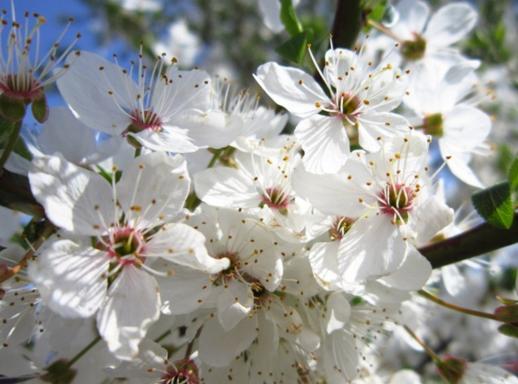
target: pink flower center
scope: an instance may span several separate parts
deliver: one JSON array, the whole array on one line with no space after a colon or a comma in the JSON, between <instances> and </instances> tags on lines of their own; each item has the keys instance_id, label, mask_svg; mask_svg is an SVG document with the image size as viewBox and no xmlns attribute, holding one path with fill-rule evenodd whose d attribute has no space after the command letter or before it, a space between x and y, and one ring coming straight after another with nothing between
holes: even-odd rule
<instances>
[{"instance_id":1,"label":"pink flower center","mask_svg":"<svg viewBox=\"0 0 518 384\"><path fill-rule=\"evenodd\" d=\"M265 205L272 209L275 209L279 211L286 215L288 206L290 202L290 198L288 194L286 194L281 188L273 187L269 187L271 188L266 188L261 200L261 204Z\"/></svg>"},{"instance_id":2,"label":"pink flower center","mask_svg":"<svg viewBox=\"0 0 518 384\"><path fill-rule=\"evenodd\" d=\"M136 110L131 113L131 118L132 124L128 127L128 131L135 132L139 132L145 130L151 130L157 132L162 129L162 122L159 116L153 111L153 110L149 109L144 111L140 111Z\"/></svg>"},{"instance_id":3,"label":"pink flower center","mask_svg":"<svg viewBox=\"0 0 518 384\"><path fill-rule=\"evenodd\" d=\"M188 359L184 359L176 362L174 366L167 366L167 372L160 378L159 384L199 384L198 372L198 368L192 360Z\"/></svg>"},{"instance_id":4,"label":"pink flower center","mask_svg":"<svg viewBox=\"0 0 518 384\"><path fill-rule=\"evenodd\" d=\"M394 216L394 215L399 219L405 221L408 217L408 213L413 207L413 200L415 196L415 191L411 188L402 184L387 184L384 190L380 192L379 196L380 198L381 212L387 215Z\"/></svg>"},{"instance_id":5,"label":"pink flower center","mask_svg":"<svg viewBox=\"0 0 518 384\"><path fill-rule=\"evenodd\" d=\"M43 92L43 89L37 80L35 80L32 76L28 75L7 74L0 77L0 91L9 98L23 101L30 102L42 96Z\"/></svg>"},{"instance_id":6,"label":"pink flower center","mask_svg":"<svg viewBox=\"0 0 518 384\"><path fill-rule=\"evenodd\" d=\"M117 259L119 263L126 264L134 264L136 260L142 259L141 254L144 248L145 242L144 238L141 232L135 229L128 227L118 229L115 233L112 234L108 251L108 255L112 258ZM132 254L136 258L126 258L126 256L131 256Z\"/></svg>"}]
</instances>

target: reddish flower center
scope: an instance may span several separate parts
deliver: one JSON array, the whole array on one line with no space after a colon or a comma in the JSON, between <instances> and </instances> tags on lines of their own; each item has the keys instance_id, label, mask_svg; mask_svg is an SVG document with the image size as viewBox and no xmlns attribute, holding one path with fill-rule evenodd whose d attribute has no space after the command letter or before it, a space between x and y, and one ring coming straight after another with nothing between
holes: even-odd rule
<instances>
[{"instance_id":1,"label":"reddish flower center","mask_svg":"<svg viewBox=\"0 0 518 384\"><path fill-rule=\"evenodd\" d=\"M108 250L108 255L112 258L118 259L119 263L126 264L131 264L135 263L135 259L124 257L132 255L139 259L141 259L140 255L144 248L145 241L141 232L129 227L128 227L118 229L114 234L113 232Z\"/></svg>"},{"instance_id":2,"label":"reddish flower center","mask_svg":"<svg viewBox=\"0 0 518 384\"><path fill-rule=\"evenodd\" d=\"M198 368L192 360L188 359L184 359L176 362L174 366L167 366L167 372L160 378L159 384L199 384L198 372Z\"/></svg>"},{"instance_id":3,"label":"reddish flower center","mask_svg":"<svg viewBox=\"0 0 518 384\"><path fill-rule=\"evenodd\" d=\"M153 111L153 110L149 109L142 112L143 111L136 110L131 113L131 118L132 124L128 127L128 131L134 132L138 132L149 129L157 132L162 129L162 122L159 116Z\"/></svg>"},{"instance_id":4,"label":"reddish flower center","mask_svg":"<svg viewBox=\"0 0 518 384\"><path fill-rule=\"evenodd\" d=\"M0 77L0 91L9 98L23 101L30 102L41 97L43 93L43 89L37 80L35 80L32 76L28 75L7 74Z\"/></svg>"},{"instance_id":5,"label":"reddish flower center","mask_svg":"<svg viewBox=\"0 0 518 384\"><path fill-rule=\"evenodd\" d=\"M288 206L290 202L289 195L284 192L281 188L273 187L269 187L271 188L266 188L261 200L261 204L268 206L270 208L275 209L286 215Z\"/></svg>"},{"instance_id":6,"label":"reddish flower center","mask_svg":"<svg viewBox=\"0 0 518 384\"><path fill-rule=\"evenodd\" d=\"M384 190L380 192L379 196L381 200L380 204L382 213L392 216L396 215L398 219L403 219L404 222L408 217L408 213L413 207L413 200L415 196L415 191L411 188L402 184L387 184Z\"/></svg>"}]
</instances>

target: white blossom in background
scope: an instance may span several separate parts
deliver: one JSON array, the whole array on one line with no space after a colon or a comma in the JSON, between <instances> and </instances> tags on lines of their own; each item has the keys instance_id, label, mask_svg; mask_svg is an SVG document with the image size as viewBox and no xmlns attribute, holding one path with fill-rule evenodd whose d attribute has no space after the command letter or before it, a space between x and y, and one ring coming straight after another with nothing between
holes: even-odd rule
<instances>
[{"instance_id":1,"label":"white blossom in background","mask_svg":"<svg viewBox=\"0 0 518 384\"><path fill-rule=\"evenodd\" d=\"M441 155L453 174L465 183L480 188L484 186L468 164L473 154L487 153L484 143L490 132L492 123L490 117L476 106L476 87L479 81L471 69L461 66L452 66L442 77L430 69L424 68L413 77L409 92L404 99L405 105L409 107L415 115L411 119L415 126L437 139Z\"/></svg>"},{"instance_id":2,"label":"white blossom in background","mask_svg":"<svg viewBox=\"0 0 518 384\"><path fill-rule=\"evenodd\" d=\"M398 44L398 50L401 60L411 68L426 66L433 70L445 66L449 66L462 63L476 68L479 64L479 60L470 60L464 57L459 50L453 46L467 36L477 23L478 15L474 8L467 2L453 2L443 6L430 16L430 8L426 2L419 0L401 0L396 4L395 9L398 14L398 21L390 26L388 36L396 40Z\"/></svg>"},{"instance_id":3,"label":"white blossom in background","mask_svg":"<svg viewBox=\"0 0 518 384\"><path fill-rule=\"evenodd\" d=\"M201 43L197 35L190 30L185 19L179 19L169 26L167 38L166 38L155 43L153 49L157 55L161 55L165 53L167 57L181 58L181 64L184 66L191 66L195 64L196 58L199 54L201 50Z\"/></svg>"},{"instance_id":4,"label":"white blossom in background","mask_svg":"<svg viewBox=\"0 0 518 384\"><path fill-rule=\"evenodd\" d=\"M408 124L402 116L391 112L401 103L405 83L403 79L405 75L392 65L388 59L376 65L367 57L346 49L330 49L326 54L323 72L315 65L325 87L325 91L312 76L297 68L281 66L273 62L261 65L254 76L256 80L266 93L278 104L284 107L291 113L301 119L296 128L294 134L305 153L303 160L307 170L316 173L335 173L341 168L347 159L350 151L350 138L354 139L353 144L359 144L367 150L374 150L378 148L377 138L381 136L392 136L403 133Z\"/></svg>"},{"instance_id":5,"label":"white blossom in background","mask_svg":"<svg viewBox=\"0 0 518 384\"><path fill-rule=\"evenodd\" d=\"M118 3L119 3L121 7L127 11L132 12L136 11L149 12L154 12L158 11L163 8L162 0L113 0Z\"/></svg>"},{"instance_id":6,"label":"white blossom in background","mask_svg":"<svg viewBox=\"0 0 518 384\"><path fill-rule=\"evenodd\" d=\"M262 16L264 24L274 33L279 33L285 29L284 25L280 19L281 3L279 0L257 0L257 4L260 12ZM295 8L301 0L292 0L292 4Z\"/></svg>"}]
</instances>

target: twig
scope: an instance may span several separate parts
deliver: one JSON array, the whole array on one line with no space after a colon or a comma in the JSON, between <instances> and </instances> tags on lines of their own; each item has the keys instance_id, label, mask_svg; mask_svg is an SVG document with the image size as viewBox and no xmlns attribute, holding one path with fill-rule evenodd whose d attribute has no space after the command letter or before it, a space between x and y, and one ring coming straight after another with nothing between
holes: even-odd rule
<instances>
[{"instance_id":1,"label":"twig","mask_svg":"<svg viewBox=\"0 0 518 384\"><path fill-rule=\"evenodd\" d=\"M488 223L484 223L460 234L439 242L420 248L419 252L429 260L433 268L438 268L493 251L518 242L518 213L515 213L514 222L510 229L503 229L497 228Z\"/></svg>"}]
</instances>

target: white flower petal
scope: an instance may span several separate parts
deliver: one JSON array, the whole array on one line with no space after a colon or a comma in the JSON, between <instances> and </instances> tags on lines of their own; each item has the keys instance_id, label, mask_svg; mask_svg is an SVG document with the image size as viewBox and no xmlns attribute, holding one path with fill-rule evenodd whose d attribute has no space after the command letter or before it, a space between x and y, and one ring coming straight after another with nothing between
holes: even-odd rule
<instances>
[{"instance_id":1,"label":"white flower petal","mask_svg":"<svg viewBox=\"0 0 518 384\"><path fill-rule=\"evenodd\" d=\"M69 161L78 165L87 164L100 161L110 155L106 150L116 151L120 143L120 138L108 139L103 143L98 143L97 136L97 131L91 129L74 116L70 110L64 107L50 108L48 120L43 124L42 131L36 138L37 144L40 150L44 153L50 155L57 153L61 153L64 158Z\"/></svg>"},{"instance_id":2,"label":"white flower petal","mask_svg":"<svg viewBox=\"0 0 518 384\"><path fill-rule=\"evenodd\" d=\"M442 157L446 159L446 163L453 174L459 179L465 183L471 186L478 188L484 188L484 185L479 178L469 166L468 163L471 159L471 155L466 153L461 153L452 151L446 143L439 141L439 146L441 153Z\"/></svg>"},{"instance_id":3,"label":"white flower petal","mask_svg":"<svg viewBox=\"0 0 518 384\"><path fill-rule=\"evenodd\" d=\"M444 136L438 140L445 142L450 150L457 152L466 152L478 146L486 139L490 132L491 128L491 121L490 117L479 109L468 105L458 105L452 110L444 115Z\"/></svg>"},{"instance_id":4,"label":"white flower petal","mask_svg":"<svg viewBox=\"0 0 518 384\"><path fill-rule=\"evenodd\" d=\"M433 238L437 233L443 229L453 221L454 213L453 209L447 206L440 194L435 194L430 196L422 202L412 211L410 220L413 228L417 235L417 240L419 244L425 244Z\"/></svg>"},{"instance_id":5,"label":"white flower petal","mask_svg":"<svg viewBox=\"0 0 518 384\"><path fill-rule=\"evenodd\" d=\"M32 167L29 173L29 179L32 191L37 200L42 204L49 219L56 225L68 231L82 235L96 235L102 233L112 221L114 216L114 205L112 199L112 190L109 183L99 175L76 166L59 156L43 156L34 159Z\"/></svg>"},{"instance_id":6,"label":"white flower petal","mask_svg":"<svg viewBox=\"0 0 518 384\"><path fill-rule=\"evenodd\" d=\"M172 125L164 125L161 131L157 132L150 129L147 129L137 133L131 133L129 134L145 147L155 151L179 153L191 153L197 151L200 147L194 143L192 138L190 137L187 129L182 128Z\"/></svg>"},{"instance_id":7,"label":"white flower petal","mask_svg":"<svg viewBox=\"0 0 518 384\"><path fill-rule=\"evenodd\" d=\"M171 66L167 72L166 76L156 83L153 93L151 102L155 112L160 118L165 119L164 123L170 122L170 119L190 109L197 109L204 110L209 107L211 87L211 79L207 72L198 69L188 70L180 70L175 66Z\"/></svg>"},{"instance_id":8,"label":"white flower petal","mask_svg":"<svg viewBox=\"0 0 518 384\"><path fill-rule=\"evenodd\" d=\"M254 77L259 84L268 95L278 104L284 107L290 112L302 118L308 117L319 112L319 110L331 101L311 75L297 68L281 66L274 62L269 62L258 67L257 72Z\"/></svg>"},{"instance_id":9,"label":"white flower petal","mask_svg":"<svg viewBox=\"0 0 518 384\"><path fill-rule=\"evenodd\" d=\"M217 207L240 208L253 208L258 207L261 201L258 193L253 181L244 174L235 169L227 167L214 167L198 173L194 176L194 188L198 197L206 203Z\"/></svg>"},{"instance_id":10,"label":"white flower petal","mask_svg":"<svg viewBox=\"0 0 518 384\"><path fill-rule=\"evenodd\" d=\"M365 117L360 118L358 130L359 136L359 142L361 147L369 151L376 151L381 147L378 138L389 138L404 134L405 133L409 133L408 122L404 117L394 113L385 112L366 115Z\"/></svg>"},{"instance_id":11,"label":"white flower petal","mask_svg":"<svg viewBox=\"0 0 518 384\"><path fill-rule=\"evenodd\" d=\"M358 359L359 358L355 341L352 335L343 330L339 330L330 335L325 345L324 350L323 362L326 372L330 378L336 377L334 382L345 382L344 379L348 381L354 378L357 374Z\"/></svg>"},{"instance_id":12,"label":"white flower petal","mask_svg":"<svg viewBox=\"0 0 518 384\"><path fill-rule=\"evenodd\" d=\"M340 275L337 263L337 258L339 242L337 241L316 243L312 246L308 256L314 274L317 278L317 282L325 289L332 289L340 279Z\"/></svg>"},{"instance_id":13,"label":"white flower petal","mask_svg":"<svg viewBox=\"0 0 518 384\"><path fill-rule=\"evenodd\" d=\"M401 370L396 373L392 376L390 381L389 384L422 384L421 379L419 375L415 372L411 370Z\"/></svg>"},{"instance_id":14,"label":"white flower petal","mask_svg":"<svg viewBox=\"0 0 518 384\"><path fill-rule=\"evenodd\" d=\"M340 243L338 258L338 266L344 281L361 281L368 278L386 275L394 271L400 266L406 255L407 244L402 238L397 224L391 224L392 217L382 214L378 215L374 214L370 216L361 218L356 221L342 239Z\"/></svg>"},{"instance_id":15,"label":"white flower petal","mask_svg":"<svg viewBox=\"0 0 518 384\"><path fill-rule=\"evenodd\" d=\"M350 320L351 313L351 309L350 305L348 301L343 294L338 292L333 292L329 297L327 301L326 326L326 332L330 334L337 330L343 329L347 325Z\"/></svg>"},{"instance_id":16,"label":"white flower petal","mask_svg":"<svg viewBox=\"0 0 518 384\"><path fill-rule=\"evenodd\" d=\"M199 340L199 355L200 359L209 365L216 367L223 367L228 365L233 359L250 346L257 335L257 316L250 318L246 317L241 321L229 332L225 332L217 319L211 319L205 323L201 332Z\"/></svg>"},{"instance_id":17,"label":"white flower petal","mask_svg":"<svg viewBox=\"0 0 518 384\"><path fill-rule=\"evenodd\" d=\"M52 310L65 317L91 317L103 303L106 295L107 287L106 273L108 272L109 260L105 252L97 250L86 245L67 240L58 240L54 238L47 242L39 252L39 258L34 267L30 270L32 278L37 285L44 301Z\"/></svg>"},{"instance_id":18,"label":"white flower petal","mask_svg":"<svg viewBox=\"0 0 518 384\"><path fill-rule=\"evenodd\" d=\"M390 28L396 35L402 39L411 39L414 37L412 33L421 34L423 31L430 12L428 5L424 1L414 0L403 0L398 3L396 7L399 17L398 22Z\"/></svg>"},{"instance_id":19,"label":"white flower petal","mask_svg":"<svg viewBox=\"0 0 518 384\"><path fill-rule=\"evenodd\" d=\"M205 112L197 111L190 113L188 118L183 119L179 124L184 128L188 128L188 134L195 144L201 147L221 148L229 145L248 127L243 118L237 114L230 115L226 112L213 110Z\"/></svg>"},{"instance_id":20,"label":"white flower petal","mask_svg":"<svg viewBox=\"0 0 518 384\"><path fill-rule=\"evenodd\" d=\"M293 174L293 187L297 194L304 198L308 199L313 206L324 213L331 215L344 216L353 218L359 216L365 209L363 205L358 203L358 198L362 198L367 203L375 201L372 197L370 200L366 193L361 187L367 182L372 180L372 178L363 164L355 159L349 159L345 168L345 174L329 175L318 175L307 172L301 167L298 167ZM350 174L352 178L348 180Z\"/></svg>"},{"instance_id":21,"label":"white flower petal","mask_svg":"<svg viewBox=\"0 0 518 384\"><path fill-rule=\"evenodd\" d=\"M130 265L124 267L121 273L110 286L107 299L102 309L98 312L97 321L97 326L100 334L107 343L110 351L118 358L122 360L132 360L139 354L139 344L146 334L150 326L159 318L161 302L157 283L155 278L142 270Z\"/></svg>"},{"instance_id":22,"label":"white flower petal","mask_svg":"<svg viewBox=\"0 0 518 384\"><path fill-rule=\"evenodd\" d=\"M161 257L175 263L198 270L206 271L210 273L217 273L228 267L229 263L227 259L216 259L209 256L205 248L205 238L202 233L187 225L182 223L171 223L163 226L144 247L143 256L148 257Z\"/></svg>"},{"instance_id":23,"label":"white flower petal","mask_svg":"<svg viewBox=\"0 0 518 384\"><path fill-rule=\"evenodd\" d=\"M159 281L161 296L164 303L170 301L169 306L171 313L176 315L187 314L193 312L201 306L211 292L210 287L212 283L211 278L209 274L188 268L176 267L174 276L164 278L160 278Z\"/></svg>"},{"instance_id":24,"label":"white flower petal","mask_svg":"<svg viewBox=\"0 0 518 384\"><path fill-rule=\"evenodd\" d=\"M466 36L473 28L477 21L477 13L472 6L464 2L458 2L449 4L442 7L432 16L427 26L425 34L427 40L437 46L445 47L457 42Z\"/></svg>"},{"instance_id":25,"label":"white flower petal","mask_svg":"<svg viewBox=\"0 0 518 384\"><path fill-rule=\"evenodd\" d=\"M316 173L336 173L344 164L350 152L349 140L344 126L339 118L319 115L314 115L301 121L297 126L294 133L295 136L300 143L304 151L303 161L306 168L309 172Z\"/></svg>"},{"instance_id":26,"label":"white flower petal","mask_svg":"<svg viewBox=\"0 0 518 384\"><path fill-rule=\"evenodd\" d=\"M432 271L431 263L412 246L410 245L406 258L398 269L393 273L381 279L381 281L391 287L403 290L418 290L423 287L430 276Z\"/></svg>"},{"instance_id":27,"label":"white flower petal","mask_svg":"<svg viewBox=\"0 0 518 384\"><path fill-rule=\"evenodd\" d=\"M93 53L81 51L79 57L72 53L68 59L70 67L65 74L57 80L58 89L65 100L74 113L83 123L91 128L115 135L122 133L132 121L129 117L116 103L129 110L136 102L137 89L133 81L128 75L123 73L121 68ZM109 90L114 95L108 95Z\"/></svg>"},{"instance_id":28,"label":"white flower petal","mask_svg":"<svg viewBox=\"0 0 518 384\"><path fill-rule=\"evenodd\" d=\"M263 20L264 24L271 30L275 33L278 33L284 30L284 25L280 18L280 14L281 6L279 0L259 0L258 4Z\"/></svg>"},{"instance_id":29,"label":"white flower petal","mask_svg":"<svg viewBox=\"0 0 518 384\"><path fill-rule=\"evenodd\" d=\"M450 295L455 296L459 294L462 290L468 283L456 264L452 264L442 267L441 269L444 287Z\"/></svg>"},{"instance_id":30,"label":"white flower petal","mask_svg":"<svg viewBox=\"0 0 518 384\"><path fill-rule=\"evenodd\" d=\"M218 320L225 331L228 332L233 328L250 313L254 305L254 296L250 287L239 281L234 280L224 285L217 299Z\"/></svg>"},{"instance_id":31,"label":"white flower petal","mask_svg":"<svg viewBox=\"0 0 518 384\"><path fill-rule=\"evenodd\" d=\"M126 219L129 221L136 216L143 227L166 219L175 215L182 209L190 188L190 181L185 160L179 155L171 157L160 151L139 156L124 170L121 179L117 185L118 200L127 216Z\"/></svg>"}]
</instances>

